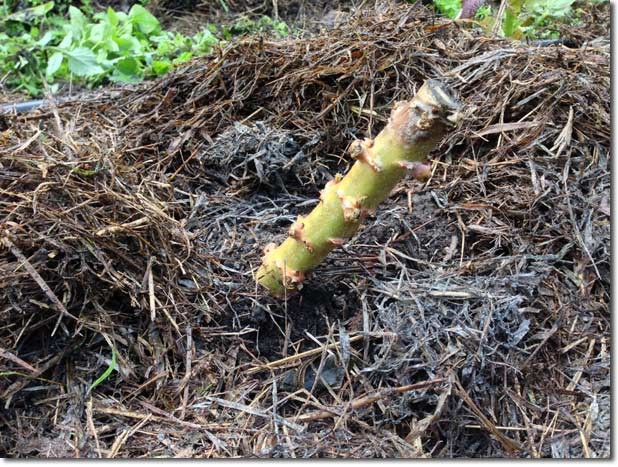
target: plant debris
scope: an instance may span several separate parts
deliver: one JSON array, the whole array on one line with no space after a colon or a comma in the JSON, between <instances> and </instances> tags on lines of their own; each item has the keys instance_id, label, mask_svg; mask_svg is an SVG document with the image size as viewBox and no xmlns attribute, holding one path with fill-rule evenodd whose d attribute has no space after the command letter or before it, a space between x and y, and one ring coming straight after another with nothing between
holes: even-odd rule
<instances>
[{"instance_id":1,"label":"plant debris","mask_svg":"<svg viewBox=\"0 0 618 467\"><path fill-rule=\"evenodd\" d=\"M609 4L591 5L581 27L568 30L581 47L539 46L486 37L467 22L441 20L418 2L413 5L380 4L351 14L320 34L282 40L240 39L153 82L100 92L88 101L58 102L31 113L0 116L0 452L9 457L531 457L610 457L610 93ZM470 111L463 125L432 153L432 174L428 182L405 181L348 245L332 254L298 294L283 302L256 288L253 276L266 243L278 240L298 214L308 213L327 177L352 163L343 155L350 141L378 134L394 101L407 99L428 78L438 78L456 91Z\"/></svg>"}]
</instances>

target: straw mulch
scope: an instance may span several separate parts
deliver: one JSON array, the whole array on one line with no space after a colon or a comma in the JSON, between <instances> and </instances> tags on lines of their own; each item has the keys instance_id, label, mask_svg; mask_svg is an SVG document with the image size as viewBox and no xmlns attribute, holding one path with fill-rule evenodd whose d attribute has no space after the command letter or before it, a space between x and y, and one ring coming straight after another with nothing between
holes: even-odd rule
<instances>
[{"instance_id":1,"label":"straw mulch","mask_svg":"<svg viewBox=\"0 0 618 467\"><path fill-rule=\"evenodd\" d=\"M564 30L580 47L543 47L489 38L469 23L440 20L420 5L382 4L348 15L338 27L295 40L241 39L161 79L132 88L111 90L23 115L0 117L0 452L9 457L468 457L609 457L610 367L610 140L609 5L589 6L582 25ZM426 78L440 78L462 98L467 118L433 153L433 175L427 183L406 180L350 244L332 254L297 295L286 302L268 297L252 280L264 245L281 239L296 214L308 212L324 182L350 164L343 152L352 139L377 134L395 101L411 97ZM116 369L105 375L113 357Z\"/></svg>"}]
</instances>

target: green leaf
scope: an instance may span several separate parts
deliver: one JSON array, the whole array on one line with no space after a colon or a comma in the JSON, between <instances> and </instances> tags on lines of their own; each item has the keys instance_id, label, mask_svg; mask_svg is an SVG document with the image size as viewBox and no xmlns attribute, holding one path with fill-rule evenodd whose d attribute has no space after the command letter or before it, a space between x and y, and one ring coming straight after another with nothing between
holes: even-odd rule
<instances>
[{"instance_id":1,"label":"green leaf","mask_svg":"<svg viewBox=\"0 0 618 467\"><path fill-rule=\"evenodd\" d=\"M193 57L192 53L187 51L182 53L176 58L173 60L173 64L177 65L180 64L184 63L188 61Z\"/></svg>"},{"instance_id":2,"label":"green leaf","mask_svg":"<svg viewBox=\"0 0 618 467\"><path fill-rule=\"evenodd\" d=\"M51 80L60 67L62 63L63 59L63 54L60 52L56 52L51 55L48 62L46 69L46 76L48 80Z\"/></svg>"},{"instance_id":3,"label":"green leaf","mask_svg":"<svg viewBox=\"0 0 618 467\"><path fill-rule=\"evenodd\" d=\"M113 53L118 52L120 49L117 43L111 37L107 37L103 42L101 42L100 46L102 50Z\"/></svg>"},{"instance_id":4,"label":"green leaf","mask_svg":"<svg viewBox=\"0 0 618 467\"><path fill-rule=\"evenodd\" d=\"M530 0L509 0L508 5L508 11L510 10L513 15L517 17L520 13L523 6L526 1L530 4Z\"/></svg>"},{"instance_id":5,"label":"green leaf","mask_svg":"<svg viewBox=\"0 0 618 467\"><path fill-rule=\"evenodd\" d=\"M559 18L569 15L571 11L574 0L552 0L546 2L547 6L546 7L552 17Z\"/></svg>"},{"instance_id":6,"label":"green leaf","mask_svg":"<svg viewBox=\"0 0 618 467\"><path fill-rule=\"evenodd\" d=\"M73 40L73 34L70 32L68 32L58 46L58 48L63 49L68 49L70 46Z\"/></svg>"},{"instance_id":7,"label":"green leaf","mask_svg":"<svg viewBox=\"0 0 618 467\"><path fill-rule=\"evenodd\" d=\"M119 11L115 12L115 14L118 19L118 24L121 25L123 24L121 23L125 23L129 25L130 25L128 15L125 13L121 11Z\"/></svg>"},{"instance_id":8,"label":"green leaf","mask_svg":"<svg viewBox=\"0 0 618 467\"><path fill-rule=\"evenodd\" d=\"M139 40L133 36L129 34L125 34L115 39L120 51L126 54L130 53L135 54L139 54L142 50L141 45Z\"/></svg>"},{"instance_id":9,"label":"green leaf","mask_svg":"<svg viewBox=\"0 0 618 467\"><path fill-rule=\"evenodd\" d=\"M27 23L38 17L45 16L54 7L54 3L55 2L52 1L33 7L20 10L8 16L3 20L8 21L13 21L18 22ZM3 22L1 19L0 23Z\"/></svg>"},{"instance_id":10,"label":"green leaf","mask_svg":"<svg viewBox=\"0 0 618 467\"><path fill-rule=\"evenodd\" d=\"M96 44L97 44L102 41L105 35L105 25L103 24L99 23L94 25L90 28L88 39L88 40Z\"/></svg>"},{"instance_id":11,"label":"green leaf","mask_svg":"<svg viewBox=\"0 0 618 467\"><path fill-rule=\"evenodd\" d=\"M520 24L517 17L511 11L507 9L503 22L503 30L505 37L512 37L517 30L519 28Z\"/></svg>"},{"instance_id":12,"label":"green leaf","mask_svg":"<svg viewBox=\"0 0 618 467\"><path fill-rule=\"evenodd\" d=\"M69 16L71 24L79 29L83 29L86 25L88 21L85 15L77 8L71 5L69 8Z\"/></svg>"},{"instance_id":13,"label":"green leaf","mask_svg":"<svg viewBox=\"0 0 618 467\"><path fill-rule=\"evenodd\" d=\"M69 8L69 14L70 20L71 30L73 34L78 40L84 35L85 31L88 21L84 14L77 8L71 5Z\"/></svg>"},{"instance_id":14,"label":"green leaf","mask_svg":"<svg viewBox=\"0 0 618 467\"><path fill-rule=\"evenodd\" d=\"M118 26L119 21L118 14L110 7L108 7L106 14L108 22L114 27Z\"/></svg>"},{"instance_id":15,"label":"green leaf","mask_svg":"<svg viewBox=\"0 0 618 467\"><path fill-rule=\"evenodd\" d=\"M483 5L476 11L474 19L480 22L486 19L491 13L491 7L487 5Z\"/></svg>"},{"instance_id":16,"label":"green leaf","mask_svg":"<svg viewBox=\"0 0 618 467\"><path fill-rule=\"evenodd\" d=\"M102 48L100 48L100 49L96 51L96 63L105 69L113 68L114 62L116 60L108 60L109 51L106 50Z\"/></svg>"},{"instance_id":17,"label":"green leaf","mask_svg":"<svg viewBox=\"0 0 618 467\"><path fill-rule=\"evenodd\" d=\"M119 72L115 71L114 72L109 78L109 80L115 82L130 83L134 84L139 82L142 81L142 77L138 76L133 76L125 75Z\"/></svg>"},{"instance_id":18,"label":"green leaf","mask_svg":"<svg viewBox=\"0 0 618 467\"><path fill-rule=\"evenodd\" d=\"M170 61L166 61L154 60L152 64L152 70L156 76L161 76L165 74L170 71L173 67L172 63Z\"/></svg>"},{"instance_id":19,"label":"green leaf","mask_svg":"<svg viewBox=\"0 0 618 467\"><path fill-rule=\"evenodd\" d=\"M120 73L124 75L133 77L141 75L140 64L136 59L132 57L127 57L119 60L115 63L115 69Z\"/></svg>"},{"instance_id":20,"label":"green leaf","mask_svg":"<svg viewBox=\"0 0 618 467\"><path fill-rule=\"evenodd\" d=\"M110 363L108 367L102 375L94 381L90 387L89 386L88 392L90 392L107 379L116 367L116 352L112 347L112 358Z\"/></svg>"},{"instance_id":21,"label":"green leaf","mask_svg":"<svg viewBox=\"0 0 618 467\"><path fill-rule=\"evenodd\" d=\"M206 29L195 35L194 38L195 44L194 49L199 52L207 53L211 51L213 45L217 44L218 40L213 33Z\"/></svg>"},{"instance_id":22,"label":"green leaf","mask_svg":"<svg viewBox=\"0 0 618 467\"><path fill-rule=\"evenodd\" d=\"M461 0L434 0L434 4L440 13L445 15L450 18L455 18L461 8L461 4L462 4Z\"/></svg>"},{"instance_id":23,"label":"green leaf","mask_svg":"<svg viewBox=\"0 0 618 467\"><path fill-rule=\"evenodd\" d=\"M54 37L54 32L50 30L46 32L42 38L37 41L37 45L44 46L48 44Z\"/></svg>"},{"instance_id":24,"label":"green leaf","mask_svg":"<svg viewBox=\"0 0 618 467\"><path fill-rule=\"evenodd\" d=\"M129 12L129 18L130 22L134 25L143 33L147 35L155 31L159 28L160 24L158 20L147 10L141 5L134 4Z\"/></svg>"},{"instance_id":25,"label":"green leaf","mask_svg":"<svg viewBox=\"0 0 618 467\"><path fill-rule=\"evenodd\" d=\"M278 21L273 24L273 28L277 33L280 37L284 37L288 35L289 35L289 29L286 23L282 21Z\"/></svg>"},{"instance_id":26,"label":"green leaf","mask_svg":"<svg viewBox=\"0 0 618 467\"><path fill-rule=\"evenodd\" d=\"M171 55L172 51L173 53L174 46L173 42L168 38L170 37L164 37L159 43L155 52L161 56L166 56Z\"/></svg>"},{"instance_id":27,"label":"green leaf","mask_svg":"<svg viewBox=\"0 0 618 467\"><path fill-rule=\"evenodd\" d=\"M31 9L32 14L36 16L43 16L53 9L54 5L54 1L49 1L49 2L36 6L32 8Z\"/></svg>"},{"instance_id":28,"label":"green leaf","mask_svg":"<svg viewBox=\"0 0 618 467\"><path fill-rule=\"evenodd\" d=\"M77 47L79 48L64 52L68 58L68 62L69 70L79 76L90 76L102 73L104 71L96 62L96 58L93 51L85 47Z\"/></svg>"},{"instance_id":29,"label":"green leaf","mask_svg":"<svg viewBox=\"0 0 618 467\"><path fill-rule=\"evenodd\" d=\"M142 66L139 61L132 57L125 57L114 62L114 73L110 76L110 80L119 82L136 83L143 79Z\"/></svg>"}]
</instances>

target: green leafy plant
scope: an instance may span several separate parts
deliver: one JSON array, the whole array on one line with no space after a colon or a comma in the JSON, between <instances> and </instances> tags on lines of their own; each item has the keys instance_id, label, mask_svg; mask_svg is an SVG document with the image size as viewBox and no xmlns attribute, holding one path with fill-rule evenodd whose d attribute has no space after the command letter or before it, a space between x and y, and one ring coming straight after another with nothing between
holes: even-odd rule
<instances>
[{"instance_id":1,"label":"green leafy plant","mask_svg":"<svg viewBox=\"0 0 618 467\"><path fill-rule=\"evenodd\" d=\"M475 19L478 21L482 21L489 17L491 15L492 11L492 10L491 6L487 5L483 5L476 11L475 15Z\"/></svg>"},{"instance_id":2,"label":"green leafy plant","mask_svg":"<svg viewBox=\"0 0 618 467\"><path fill-rule=\"evenodd\" d=\"M268 31L274 31L278 37L283 37L289 35L289 29L286 23L282 21L273 19L267 16L263 16L256 20L245 17L241 18L230 26L225 26L221 28L222 36L226 39L230 39L235 36L250 34L260 33Z\"/></svg>"},{"instance_id":3,"label":"green leafy plant","mask_svg":"<svg viewBox=\"0 0 618 467\"><path fill-rule=\"evenodd\" d=\"M159 75L171 69L175 59L177 63L189 60L195 53L208 53L218 40L213 34L207 31L200 36L199 42L180 34L162 31L159 21L141 5L135 3L128 13L117 12L110 8L94 15L92 22L77 8L69 6L69 23L63 25L64 39L55 47L48 47L53 53L48 60L45 74L47 81L52 81L57 77L65 79L71 74L85 78L92 84L97 84L105 79L122 82L138 82L146 76Z\"/></svg>"},{"instance_id":4,"label":"green leafy plant","mask_svg":"<svg viewBox=\"0 0 618 467\"><path fill-rule=\"evenodd\" d=\"M444 15L450 18L455 18L458 14L461 9L462 5L462 0L434 0L434 5L439 12Z\"/></svg>"},{"instance_id":5,"label":"green leafy plant","mask_svg":"<svg viewBox=\"0 0 618 467\"><path fill-rule=\"evenodd\" d=\"M509 0L501 25L502 32L505 37L517 39L532 38L538 39L554 38L558 36L557 28L558 24L571 22L576 19L578 9L575 8L576 0ZM474 18L486 30L492 30L496 20L493 15L494 11L490 5L476 6L482 2L469 1L469 3L475 3L474 8L476 12ZM462 10L462 0L433 0L434 7L440 13L450 18L457 18ZM607 0L588 0L597 3Z\"/></svg>"},{"instance_id":6,"label":"green leafy plant","mask_svg":"<svg viewBox=\"0 0 618 467\"><path fill-rule=\"evenodd\" d=\"M29 7L18 9L6 0L0 6L0 83L12 89L26 92L34 96L41 94L47 82L52 92L57 91L58 83L72 81L92 87L109 81L133 83L149 77L160 76L194 57L210 53L214 45L237 35L268 31L273 31L280 37L289 33L286 23L263 17L257 20L243 19L226 28L207 25L193 36L163 30L158 19L139 3L134 4L127 13L109 8L105 11L93 13L88 0L82 0L82 6L78 8L64 0L51 1L27 0Z\"/></svg>"},{"instance_id":7,"label":"green leafy plant","mask_svg":"<svg viewBox=\"0 0 618 467\"><path fill-rule=\"evenodd\" d=\"M510 0L503 19L502 29L505 36L519 39L527 37L534 38L555 38L558 34L554 26L559 22L563 22L569 18L573 13L573 6L576 0Z\"/></svg>"}]
</instances>

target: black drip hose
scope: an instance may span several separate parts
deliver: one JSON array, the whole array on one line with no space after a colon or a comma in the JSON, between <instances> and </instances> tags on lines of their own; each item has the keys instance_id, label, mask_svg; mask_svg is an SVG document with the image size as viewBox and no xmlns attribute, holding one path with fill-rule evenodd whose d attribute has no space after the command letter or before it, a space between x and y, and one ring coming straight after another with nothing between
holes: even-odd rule
<instances>
[{"instance_id":1,"label":"black drip hose","mask_svg":"<svg viewBox=\"0 0 618 467\"><path fill-rule=\"evenodd\" d=\"M0 106L0 115L3 114L25 113L42 106L49 101L45 100L33 100L31 101L21 102L17 103L7 104Z\"/></svg>"}]
</instances>

